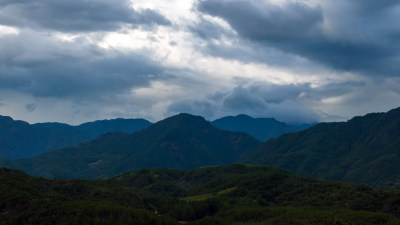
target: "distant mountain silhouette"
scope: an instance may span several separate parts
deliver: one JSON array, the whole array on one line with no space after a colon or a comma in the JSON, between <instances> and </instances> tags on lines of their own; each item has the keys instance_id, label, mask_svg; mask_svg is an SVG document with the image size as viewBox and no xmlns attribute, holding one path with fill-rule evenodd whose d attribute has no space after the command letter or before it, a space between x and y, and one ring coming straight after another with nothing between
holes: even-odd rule
<instances>
[{"instance_id":1,"label":"distant mountain silhouette","mask_svg":"<svg viewBox=\"0 0 400 225\"><path fill-rule=\"evenodd\" d=\"M221 129L232 131L238 131L245 132L251 135L261 141L266 141L272 138L275 138L283 134L287 133L294 132L305 129L313 125L313 124L288 125L273 118L253 118L243 114L236 116L232 116L224 117L211 122L213 125Z\"/></svg>"},{"instance_id":2,"label":"distant mountain silhouette","mask_svg":"<svg viewBox=\"0 0 400 225\"><path fill-rule=\"evenodd\" d=\"M132 133L145 128L151 125L149 121L142 119L123 119L101 120L82 124L78 126L72 126L60 123L44 123L32 124L22 121L16 121L7 116L0 116L0 158L15 159L26 158L31 157L67 146L75 145L82 142L95 139L95 138L108 132L117 131Z\"/></svg>"},{"instance_id":3,"label":"distant mountain silhouette","mask_svg":"<svg viewBox=\"0 0 400 225\"><path fill-rule=\"evenodd\" d=\"M93 141L47 153L33 158L13 161L7 160L0 161L0 166L4 166L23 170L31 174L47 177L78 178L103 178L138 169L156 167L190 169L201 166L227 164L237 161L246 153L259 144L255 138L245 133L220 130L212 125L201 117L187 114L180 114L161 121L141 131L131 134L116 132L104 135Z\"/></svg>"},{"instance_id":4,"label":"distant mountain silhouette","mask_svg":"<svg viewBox=\"0 0 400 225\"><path fill-rule=\"evenodd\" d=\"M329 179L349 181L351 182L368 184L377 188L400 188L400 107L385 113L372 113L365 116L358 116L346 122L322 123L303 131L290 134L286 134L262 144L248 154L242 161L248 163L273 165L300 173Z\"/></svg>"}]
</instances>

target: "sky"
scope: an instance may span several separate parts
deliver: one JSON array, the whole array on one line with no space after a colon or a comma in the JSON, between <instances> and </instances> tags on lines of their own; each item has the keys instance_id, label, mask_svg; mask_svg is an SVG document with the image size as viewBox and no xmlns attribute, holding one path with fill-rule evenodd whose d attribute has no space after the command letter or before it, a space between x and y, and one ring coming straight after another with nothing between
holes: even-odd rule
<instances>
[{"instance_id":1,"label":"sky","mask_svg":"<svg viewBox=\"0 0 400 225\"><path fill-rule=\"evenodd\" d=\"M0 114L33 123L42 122L60 122L74 124L103 119L120 118L144 118L154 122L182 112L200 115L210 120L230 115L246 114L255 117L273 117L286 123L304 123L328 121L345 121L353 117L373 112L383 112L400 106L400 25L400 2L396 0L352 0L166 0L0 0Z\"/></svg>"}]
</instances>

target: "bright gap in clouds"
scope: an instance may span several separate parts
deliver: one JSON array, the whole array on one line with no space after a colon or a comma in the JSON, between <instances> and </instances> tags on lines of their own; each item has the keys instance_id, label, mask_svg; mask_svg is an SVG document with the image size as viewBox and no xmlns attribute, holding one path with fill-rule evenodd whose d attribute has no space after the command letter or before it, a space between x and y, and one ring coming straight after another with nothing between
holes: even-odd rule
<instances>
[{"instance_id":1,"label":"bright gap in clouds","mask_svg":"<svg viewBox=\"0 0 400 225\"><path fill-rule=\"evenodd\" d=\"M57 121L76 124L80 122L119 117L141 117L156 121L180 112L188 112L204 116L208 119L244 113L257 117L273 117L288 122L304 122L344 120L373 111L384 111L398 106L400 94L396 88L399 83L396 73L399 59L397 52L400 48L399 42L393 38L400 33L396 27L387 25L387 18L396 18L395 8L382 2L373 7L369 5L370 1L364 4L342 0L331 2L316 0L281 0L257 1L219 0L184 1L180 0L135 0L131 1L92 2L100 7L103 16L110 12L120 12L123 17L119 18L114 13L99 26L96 12L92 12L85 2L75 2L82 5L82 13L72 12L77 18L60 17L56 18L58 14L41 15L48 20L36 18L35 10L29 10L29 4L19 11L25 14L13 16L13 21L0 20L0 58L0 113L9 115L32 122ZM40 0L41 8L58 11L57 5L45 0ZM47 21L58 21L68 25L61 28ZM7 8L0 8L0 17L8 14ZM132 4L132 12L123 7L118 7L118 3L124 6ZM52 115L47 112L50 107L55 109ZM369 15L371 8L376 9L375 14ZM78 21L85 21L84 27ZM380 8L386 15L381 16Z\"/></svg>"},{"instance_id":2,"label":"bright gap in clouds","mask_svg":"<svg viewBox=\"0 0 400 225\"><path fill-rule=\"evenodd\" d=\"M14 34L12 35L17 35L19 33L18 29L17 29L13 27L8 26L4 26L0 25L0 36L5 35Z\"/></svg>"}]
</instances>

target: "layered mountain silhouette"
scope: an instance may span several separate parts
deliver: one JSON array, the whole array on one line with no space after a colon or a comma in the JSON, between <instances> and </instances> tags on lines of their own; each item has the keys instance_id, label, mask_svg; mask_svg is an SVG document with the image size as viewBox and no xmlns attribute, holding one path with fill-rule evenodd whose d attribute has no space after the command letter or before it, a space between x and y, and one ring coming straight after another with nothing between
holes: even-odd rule
<instances>
[{"instance_id":1,"label":"layered mountain silhouette","mask_svg":"<svg viewBox=\"0 0 400 225\"><path fill-rule=\"evenodd\" d=\"M367 184L377 188L387 189L400 187L400 108L384 113L372 113L365 116L356 117L346 122L321 123L302 131L286 134L261 144L254 138L246 133L221 130L200 117L187 114L180 114L161 121L141 131L131 134L116 132L106 134L92 141L61 149L28 159L12 160L0 160L0 166L20 169L32 174L46 177L81 178L103 178L138 169L158 167L190 169L202 166L228 164L236 162L273 165L299 173L328 179ZM52 123L30 125L21 121L14 121L8 117L1 117L0 147L12 143L48 143L64 144L63 140L74 138L68 130L75 129L68 125ZM110 121L95 122L79 126L88 130L85 134L85 138L94 137L100 133L108 131ZM40 137L28 129L45 129L48 136ZM243 115L227 119L238 118L244 121L255 121ZM127 120L118 120L120 124L113 127L124 126ZM52 139L52 135L66 139ZM81 132L75 139L80 140ZM30 144L25 144L27 150ZM19 136L15 133L26 135ZM51 131L56 128L57 132Z\"/></svg>"},{"instance_id":2,"label":"layered mountain silhouette","mask_svg":"<svg viewBox=\"0 0 400 225\"><path fill-rule=\"evenodd\" d=\"M90 179L107 177L142 168L151 168L156 167L190 169L202 166L212 165L229 164L237 161L253 148L258 145L259 141L246 133L221 130L213 126L201 117L187 114L180 114L161 121L145 129L132 134L117 132L106 134L93 141L47 153L33 158L17 160L1 160L0 165L23 170L30 174L53 178L53 177L72 178L86 178Z\"/></svg>"},{"instance_id":3,"label":"layered mountain silhouette","mask_svg":"<svg viewBox=\"0 0 400 225\"><path fill-rule=\"evenodd\" d=\"M142 119L123 119L101 120L82 124L78 126L72 126L60 123L46 123L30 124L26 122L13 120L11 117L4 116L0 116L0 158L15 159L26 158L31 157L67 146L75 145L82 142L94 139L106 133L114 131L119 131L128 133L132 133L145 128L151 125L149 121Z\"/></svg>"},{"instance_id":4,"label":"layered mountain silhouette","mask_svg":"<svg viewBox=\"0 0 400 225\"><path fill-rule=\"evenodd\" d=\"M211 122L213 125L221 129L232 131L236 131L245 132L251 135L261 141L266 141L272 138L274 138L286 133L294 132L305 129L313 125L312 124L289 125L272 118L253 118L243 114L236 116L232 116L224 117Z\"/></svg>"},{"instance_id":5,"label":"layered mountain silhouette","mask_svg":"<svg viewBox=\"0 0 400 225\"><path fill-rule=\"evenodd\" d=\"M340 180L367 184L377 188L400 188L400 108L396 108L386 113L372 113L365 116L358 116L346 122L322 123L303 131L284 135L260 145L247 155L246 155L242 161L248 163L273 165L300 173L320 177L327 179Z\"/></svg>"},{"instance_id":6,"label":"layered mountain silhouette","mask_svg":"<svg viewBox=\"0 0 400 225\"><path fill-rule=\"evenodd\" d=\"M0 116L0 158L15 159L29 158L61 148L71 146L94 139L106 133L118 131L126 133L132 133L144 129L153 123L143 119L124 119L100 120L86 123L76 126L60 123L44 123L30 124L24 121L14 120L10 117L6 116ZM255 119L246 115L239 115L234 117L232 116L222 118L211 122L215 126L221 129L236 132L244 132L249 134L261 141L265 141L271 138L274 138L282 134L301 130L311 126L310 124L296 125L288 125L271 118L259 118Z\"/></svg>"}]
</instances>

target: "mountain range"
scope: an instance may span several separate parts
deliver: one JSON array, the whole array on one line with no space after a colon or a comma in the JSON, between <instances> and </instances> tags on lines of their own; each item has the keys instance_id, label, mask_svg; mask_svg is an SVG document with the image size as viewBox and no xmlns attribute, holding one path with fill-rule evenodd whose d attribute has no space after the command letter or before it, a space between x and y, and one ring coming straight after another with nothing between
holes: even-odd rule
<instances>
[{"instance_id":1,"label":"mountain range","mask_svg":"<svg viewBox=\"0 0 400 225\"><path fill-rule=\"evenodd\" d=\"M201 117L188 114L179 114L156 123L149 127L132 134L127 134L119 132L108 133L92 141L46 153L36 157L12 161L8 160L1 160L0 165L23 170L30 174L51 178L55 177L70 178L84 178L88 179L108 177L142 168L151 168L156 167L190 169L202 166L230 164L237 161L261 142L246 133L220 130Z\"/></svg>"},{"instance_id":2,"label":"mountain range","mask_svg":"<svg viewBox=\"0 0 400 225\"><path fill-rule=\"evenodd\" d=\"M145 128L151 125L149 121L142 119L123 119L101 120L82 124L78 126L73 126L61 123L42 123L32 124L22 121L14 120L10 117L6 116L0 116L0 158L14 159L27 158L31 157L64 147L70 146L94 139L106 133L114 131L119 131L128 133L132 133Z\"/></svg>"},{"instance_id":3,"label":"mountain range","mask_svg":"<svg viewBox=\"0 0 400 225\"><path fill-rule=\"evenodd\" d=\"M301 131L285 134L262 143L247 133L221 130L201 117L183 113L160 121L134 133L110 132L90 141L46 153L32 158L14 160L0 159L0 167L7 167L15 169L0 168L0 224L9 225L38 224L48 225L53 224L145 224L158 224L169 225L176 224L267 225L310 224L337 225L353 224L374 225L389 225L400 224L400 190L375 190L370 187L381 189L394 189L400 186L400 107L385 113L374 113L356 117L346 122L321 123ZM39 124L34 127L68 127L61 124ZM27 173L43 177L35 177L13 169L23 170ZM64 178L78 178L81 180L70 180ZM342 181L326 181L321 178ZM250 164L265 164L277 166L255 165ZM360 184L343 183L347 181ZM248 164L235 164L241 162Z\"/></svg>"},{"instance_id":4,"label":"mountain range","mask_svg":"<svg viewBox=\"0 0 400 225\"><path fill-rule=\"evenodd\" d=\"M30 158L45 153L62 148L93 140L106 133L118 131L126 133L134 133L153 124L145 119L122 119L100 120L86 123L76 126L60 123L42 123L32 124L22 121L14 120L10 117L6 116L0 116L0 158L15 159ZM245 115L241 115L234 117L230 116L221 118L211 122L216 127L229 131L246 132L261 141L265 141L278 136L284 133L292 132L307 128L309 124L301 125L287 125L272 118L259 118L255 119Z\"/></svg>"},{"instance_id":5,"label":"mountain range","mask_svg":"<svg viewBox=\"0 0 400 225\"><path fill-rule=\"evenodd\" d=\"M133 134L129 134L118 132L108 133L94 140L43 154L29 159L9 160L0 160L0 166L23 170L30 174L52 178L58 177L69 178L82 178L91 179L108 177L142 168L150 168L159 167L170 168L191 169L203 166L228 164L238 162L250 164L259 164L272 165L299 173L331 180L339 180L369 185L375 188L386 189L392 189L400 187L400 131L400 107L385 113L374 113L356 117L346 122L339 122L321 123L302 131L285 134L260 144L255 138L245 133L228 131L217 128L201 117L188 114L180 114L161 121Z\"/></svg>"},{"instance_id":6,"label":"mountain range","mask_svg":"<svg viewBox=\"0 0 400 225\"><path fill-rule=\"evenodd\" d=\"M261 141L266 141L272 138L275 138L283 134L288 133L294 132L305 129L315 124L309 124L289 125L285 123L278 121L273 118L253 118L243 114L236 116L229 116L225 117L212 121L213 125L221 129L232 131L246 132Z\"/></svg>"},{"instance_id":7,"label":"mountain range","mask_svg":"<svg viewBox=\"0 0 400 225\"><path fill-rule=\"evenodd\" d=\"M275 139L270 140L260 145L244 157L241 162L259 164L273 165L299 173L323 178L331 180L341 180L350 182L367 184L377 188L383 188L387 189L400 188L400 108L396 108L386 113L373 113L356 117L346 122L320 123L308 129L294 133L283 135Z\"/></svg>"}]
</instances>

